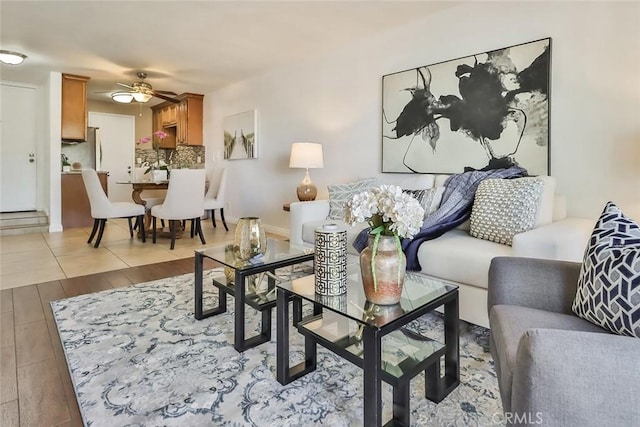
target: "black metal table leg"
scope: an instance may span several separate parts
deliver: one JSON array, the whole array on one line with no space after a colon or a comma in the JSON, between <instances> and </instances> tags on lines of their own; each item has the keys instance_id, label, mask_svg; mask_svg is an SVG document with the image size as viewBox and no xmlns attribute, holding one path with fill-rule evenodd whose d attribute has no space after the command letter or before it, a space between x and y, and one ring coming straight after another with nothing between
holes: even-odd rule
<instances>
[{"instance_id":1,"label":"black metal table leg","mask_svg":"<svg viewBox=\"0 0 640 427\"><path fill-rule=\"evenodd\" d=\"M194 286L195 292L194 299L195 303L194 312L195 318L199 320L203 319L203 255L196 251L194 258L195 262L194 269Z\"/></svg>"},{"instance_id":2,"label":"black metal table leg","mask_svg":"<svg viewBox=\"0 0 640 427\"><path fill-rule=\"evenodd\" d=\"M246 289L245 284L245 277L239 270L235 270L235 283L234 326L234 348L239 352L243 352L245 349L245 306L244 302Z\"/></svg>"},{"instance_id":3,"label":"black metal table leg","mask_svg":"<svg viewBox=\"0 0 640 427\"><path fill-rule=\"evenodd\" d=\"M305 361L298 364L290 368L289 351L289 299L291 294L282 289L277 289L277 309L276 313L277 323L277 361L276 378L280 384L285 385L315 370L317 362L317 345L315 341L305 336ZM302 303L299 297L293 297L294 313L294 325L301 320L301 318L296 320L296 316L301 316L301 311Z\"/></svg>"},{"instance_id":4,"label":"black metal table leg","mask_svg":"<svg viewBox=\"0 0 640 427\"><path fill-rule=\"evenodd\" d=\"M445 338L444 371L444 376L441 376L440 362L439 360L425 370L425 397L430 400L436 403L440 402L452 391L459 385L459 319L458 294L456 290L454 297L444 304L444 332Z\"/></svg>"},{"instance_id":5,"label":"black metal table leg","mask_svg":"<svg viewBox=\"0 0 640 427\"><path fill-rule=\"evenodd\" d=\"M377 330L371 327L365 326L363 331L364 353L364 386L364 426L382 426L382 402L380 373L381 367L381 355L382 351L381 338Z\"/></svg>"},{"instance_id":6,"label":"black metal table leg","mask_svg":"<svg viewBox=\"0 0 640 427\"><path fill-rule=\"evenodd\" d=\"M277 361L276 377L278 382L283 385L287 384L291 381L288 377L289 371L289 318L288 295L283 289L277 289L276 314L277 329L276 332L277 347L276 351ZM296 303L301 304L300 299ZM296 321L294 313L294 325ZM294 308L295 306L295 298L294 300Z\"/></svg>"},{"instance_id":7,"label":"black metal table leg","mask_svg":"<svg viewBox=\"0 0 640 427\"><path fill-rule=\"evenodd\" d=\"M246 280L248 276L244 274L240 271L236 269L235 276L235 290L234 299L235 303L234 324L234 348L239 352L243 352L248 349L269 341L271 338L271 323L272 307L261 310L261 330L260 334L246 339L245 329L246 311L245 303L246 291Z\"/></svg>"},{"instance_id":8,"label":"black metal table leg","mask_svg":"<svg viewBox=\"0 0 640 427\"><path fill-rule=\"evenodd\" d=\"M226 312L226 301L227 293L219 288L218 291L218 302L217 306L211 309L205 310L203 308L203 255L196 251L195 256L195 264L194 273L195 279L194 283L195 295L194 302L195 306L194 311L194 316L198 321L212 316Z\"/></svg>"},{"instance_id":9,"label":"black metal table leg","mask_svg":"<svg viewBox=\"0 0 640 427\"><path fill-rule=\"evenodd\" d=\"M395 426L410 426L410 381L406 381L401 384L393 388L393 417L392 424Z\"/></svg>"}]
</instances>

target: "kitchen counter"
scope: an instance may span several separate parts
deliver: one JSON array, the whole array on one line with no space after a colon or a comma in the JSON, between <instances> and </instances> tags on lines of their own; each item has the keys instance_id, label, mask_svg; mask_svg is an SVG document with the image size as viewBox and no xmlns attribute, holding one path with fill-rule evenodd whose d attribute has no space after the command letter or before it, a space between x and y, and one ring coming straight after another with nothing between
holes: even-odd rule
<instances>
[{"instance_id":1,"label":"kitchen counter","mask_svg":"<svg viewBox=\"0 0 640 427\"><path fill-rule=\"evenodd\" d=\"M91 208L80 170L68 172L61 172L61 192L62 224L63 228L88 227L92 226L94 221L91 215ZM102 171L97 173L101 184L106 194L108 194L108 187L107 182L108 172Z\"/></svg>"},{"instance_id":2,"label":"kitchen counter","mask_svg":"<svg viewBox=\"0 0 640 427\"><path fill-rule=\"evenodd\" d=\"M82 169L75 170L71 169L73 170L66 172L62 171L61 174L64 175L77 175L81 174ZM105 171L97 171L98 174L107 174L107 176L109 172Z\"/></svg>"}]
</instances>

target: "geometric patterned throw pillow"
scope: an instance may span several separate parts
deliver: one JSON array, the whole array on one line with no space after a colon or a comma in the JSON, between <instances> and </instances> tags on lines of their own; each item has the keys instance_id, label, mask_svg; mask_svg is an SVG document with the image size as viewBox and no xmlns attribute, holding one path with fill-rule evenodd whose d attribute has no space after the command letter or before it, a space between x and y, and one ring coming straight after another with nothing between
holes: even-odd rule
<instances>
[{"instance_id":1,"label":"geometric patterned throw pillow","mask_svg":"<svg viewBox=\"0 0 640 427\"><path fill-rule=\"evenodd\" d=\"M329 204L330 210L327 219L332 220L344 220L345 204L349 200L356 194L374 188L375 184L376 178L370 178L351 183L328 185Z\"/></svg>"},{"instance_id":2,"label":"geometric patterned throw pillow","mask_svg":"<svg viewBox=\"0 0 640 427\"><path fill-rule=\"evenodd\" d=\"M615 204L609 201L596 224L585 252L578 283L576 295L573 302L572 309L576 315L617 334L640 337L640 226L631 219L627 218Z\"/></svg>"}]
</instances>

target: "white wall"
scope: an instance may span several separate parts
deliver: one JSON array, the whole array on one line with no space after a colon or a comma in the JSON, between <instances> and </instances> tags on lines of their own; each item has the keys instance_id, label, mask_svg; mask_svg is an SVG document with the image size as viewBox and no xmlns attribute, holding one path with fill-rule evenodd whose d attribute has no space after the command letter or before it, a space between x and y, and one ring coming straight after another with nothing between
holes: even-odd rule
<instances>
[{"instance_id":1,"label":"white wall","mask_svg":"<svg viewBox=\"0 0 640 427\"><path fill-rule=\"evenodd\" d=\"M282 211L282 204L296 200L295 187L303 176L303 170L287 168L290 143L297 141L321 142L324 146L325 169L310 170L312 179L326 199L326 184L373 176L397 183L403 176L381 174L381 76L391 73L547 37L552 37L551 138L551 174L558 179L558 191L567 195L570 215L596 218L607 200L613 200L630 216L640 219L640 81L640 3L580 2L489 2L466 4L446 10L432 17L382 34L328 55L280 69L262 76L205 95L205 136L208 168L225 164L229 167L228 214L230 218L251 215L262 217L264 223L279 228L288 228L288 214ZM258 160L222 161L222 117L254 108L258 110Z\"/></svg>"},{"instance_id":2,"label":"white wall","mask_svg":"<svg viewBox=\"0 0 640 427\"><path fill-rule=\"evenodd\" d=\"M43 139L45 144L48 144L47 150L48 156L48 167L45 173L48 173L48 182L47 180L49 194L48 198L49 204L49 232L55 232L62 231L61 210L61 145L60 141L61 129L61 123L62 75L58 72L51 72L46 88L48 95L48 117L47 132Z\"/></svg>"}]
</instances>

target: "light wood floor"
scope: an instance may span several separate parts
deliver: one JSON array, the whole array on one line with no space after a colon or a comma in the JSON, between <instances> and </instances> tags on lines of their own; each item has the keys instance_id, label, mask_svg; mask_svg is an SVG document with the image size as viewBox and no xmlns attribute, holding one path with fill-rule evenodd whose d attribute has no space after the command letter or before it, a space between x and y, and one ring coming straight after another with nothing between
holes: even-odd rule
<instances>
[{"instance_id":1,"label":"light wood floor","mask_svg":"<svg viewBox=\"0 0 640 427\"><path fill-rule=\"evenodd\" d=\"M5 289L120 269L192 257L195 249L225 244L233 240L235 225L229 223L229 231L225 231L218 216L216 229L209 220L203 221L203 230L207 244L202 245L198 238L190 239L188 233L181 239L176 241L175 249L170 251L169 238L159 238L155 246L148 237L146 244L136 238L130 238L126 219L112 219L108 221L101 244L97 249L86 243L92 228L73 228L54 233L37 233L22 235L0 236L0 289Z\"/></svg>"},{"instance_id":2,"label":"light wood floor","mask_svg":"<svg viewBox=\"0 0 640 427\"><path fill-rule=\"evenodd\" d=\"M0 427L12 427L83 426L57 329L49 302L57 299L140 283L186 273L193 273L194 261L192 257L177 260L70 278L66 278L0 291ZM215 268L213 261L205 263L205 268Z\"/></svg>"},{"instance_id":3,"label":"light wood floor","mask_svg":"<svg viewBox=\"0 0 640 427\"><path fill-rule=\"evenodd\" d=\"M100 246L97 250L86 242L92 228L76 228L57 233L41 233L0 237L0 427L27 426L81 426L82 422L58 333L49 303L53 300L125 286L186 273L193 273L194 249L228 244L233 241L235 224L230 224L227 232L219 221L215 229L209 221L203 221L203 229L207 243L203 246L198 238L191 239L187 236L177 241L175 250L169 250L169 239L159 239L157 245L130 238L126 220L109 220ZM212 261L206 261L205 268L215 267ZM270 237L285 238L269 233Z\"/></svg>"}]
</instances>

